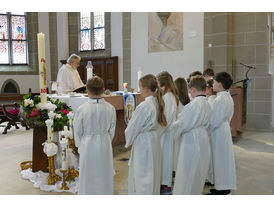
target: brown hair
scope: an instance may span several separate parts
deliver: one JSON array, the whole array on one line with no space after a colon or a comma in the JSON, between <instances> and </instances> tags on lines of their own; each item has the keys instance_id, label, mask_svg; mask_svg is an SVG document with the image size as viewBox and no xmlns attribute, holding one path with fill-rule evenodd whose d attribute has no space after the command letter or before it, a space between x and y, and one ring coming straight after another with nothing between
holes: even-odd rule
<instances>
[{"instance_id":1,"label":"brown hair","mask_svg":"<svg viewBox=\"0 0 274 206\"><path fill-rule=\"evenodd\" d=\"M153 93L154 91L154 97L156 98L158 105L158 110L157 117L158 123L162 126L167 126L167 123L166 118L164 112L165 104L162 96L163 96L162 92L158 85L157 80L155 76L151 74L150 74L143 76L139 81L142 86L142 87L146 87L152 91Z\"/></svg>"},{"instance_id":2,"label":"brown hair","mask_svg":"<svg viewBox=\"0 0 274 206\"><path fill-rule=\"evenodd\" d=\"M100 95L103 92L104 82L100 77L96 76L93 77L89 79L88 78L87 85L86 85L88 92L89 90L92 94L96 95Z\"/></svg>"},{"instance_id":3,"label":"brown hair","mask_svg":"<svg viewBox=\"0 0 274 206\"><path fill-rule=\"evenodd\" d=\"M185 105L189 103L190 101L190 99L188 95L188 88L186 80L183 78L180 77L175 80L175 84L178 91L179 100L180 100L183 105Z\"/></svg>"},{"instance_id":4,"label":"brown hair","mask_svg":"<svg viewBox=\"0 0 274 206\"><path fill-rule=\"evenodd\" d=\"M161 87L164 86L170 89L172 94L175 96L177 107L179 103L179 101L178 92L172 77L167 71L162 71L164 72L160 72L157 76L157 78L159 82Z\"/></svg>"},{"instance_id":5,"label":"brown hair","mask_svg":"<svg viewBox=\"0 0 274 206\"><path fill-rule=\"evenodd\" d=\"M192 77L188 86L189 86L189 88L193 87L197 89L199 91L205 91L206 89L206 80L201 76L196 76Z\"/></svg>"},{"instance_id":6,"label":"brown hair","mask_svg":"<svg viewBox=\"0 0 274 206\"><path fill-rule=\"evenodd\" d=\"M187 79L188 84L189 83L192 77L199 75L203 75L202 74L200 71L195 71L190 73L188 78Z\"/></svg>"},{"instance_id":7,"label":"brown hair","mask_svg":"<svg viewBox=\"0 0 274 206\"><path fill-rule=\"evenodd\" d=\"M214 76L214 72L213 69L210 68L206 68L203 73L203 76L207 76L206 75L214 77L212 76Z\"/></svg>"}]
</instances>

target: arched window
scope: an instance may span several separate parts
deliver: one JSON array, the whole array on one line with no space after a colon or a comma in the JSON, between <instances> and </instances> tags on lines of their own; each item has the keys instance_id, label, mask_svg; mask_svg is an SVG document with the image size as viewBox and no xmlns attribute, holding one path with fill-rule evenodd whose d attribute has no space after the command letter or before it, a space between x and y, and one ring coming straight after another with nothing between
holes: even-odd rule
<instances>
[{"instance_id":1,"label":"arched window","mask_svg":"<svg viewBox=\"0 0 274 206\"><path fill-rule=\"evenodd\" d=\"M105 13L103 12L98 12L88 13L80 12L80 51L91 51L91 47L93 51L94 50L101 50L105 49Z\"/></svg>"},{"instance_id":2,"label":"arched window","mask_svg":"<svg viewBox=\"0 0 274 206\"><path fill-rule=\"evenodd\" d=\"M6 13L0 13L0 64L14 65L23 64L27 64L28 62L27 40L26 23L26 14L23 12L8 12Z\"/></svg>"}]
</instances>

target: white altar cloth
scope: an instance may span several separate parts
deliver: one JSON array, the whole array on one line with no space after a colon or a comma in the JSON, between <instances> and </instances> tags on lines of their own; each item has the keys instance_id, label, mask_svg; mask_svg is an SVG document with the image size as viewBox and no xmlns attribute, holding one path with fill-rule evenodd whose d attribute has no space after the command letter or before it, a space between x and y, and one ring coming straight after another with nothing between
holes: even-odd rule
<instances>
[{"instance_id":1,"label":"white altar cloth","mask_svg":"<svg viewBox=\"0 0 274 206\"><path fill-rule=\"evenodd\" d=\"M49 97L54 99L58 99L62 102L66 103L67 105L71 107L74 112L83 104L88 101L89 98L88 97L83 95L84 94L68 95L58 95L52 94L47 96L49 96Z\"/></svg>"},{"instance_id":2,"label":"white altar cloth","mask_svg":"<svg viewBox=\"0 0 274 206\"><path fill-rule=\"evenodd\" d=\"M30 167L29 169L23 170L20 173L22 178L30 180L34 185L35 188L38 188L43 191L50 192L56 192L60 193L64 192L71 193L77 193L78 191L78 187L79 177L75 178L75 181L70 182L72 183L67 182L67 186L69 187L69 190L61 190L62 180L59 181L54 185L48 185L48 181L47 179L49 174L44 172L40 171L34 173ZM58 170L60 169L56 169L56 174L58 174L61 178L62 179L62 173Z\"/></svg>"}]
</instances>

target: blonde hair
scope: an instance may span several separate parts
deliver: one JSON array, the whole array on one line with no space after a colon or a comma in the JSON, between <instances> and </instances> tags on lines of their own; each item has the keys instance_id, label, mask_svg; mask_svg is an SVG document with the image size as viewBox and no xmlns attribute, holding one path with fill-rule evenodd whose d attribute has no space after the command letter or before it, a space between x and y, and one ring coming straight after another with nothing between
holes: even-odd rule
<instances>
[{"instance_id":1,"label":"blonde hair","mask_svg":"<svg viewBox=\"0 0 274 206\"><path fill-rule=\"evenodd\" d=\"M163 95L161 90L158 85L157 80L155 76L151 74L149 74L144 76L139 80L139 81L142 86L142 87L146 87L152 91L153 93L154 91L154 97L156 98L158 105L157 119L158 123L162 126L167 126L167 122L166 119L164 112L165 104L163 99Z\"/></svg>"},{"instance_id":2,"label":"blonde hair","mask_svg":"<svg viewBox=\"0 0 274 206\"><path fill-rule=\"evenodd\" d=\"M159 82L161 87L164 86L170 89L171 92L174 96L175 97L177 106L179 105L179 102L178 91L176 87L172 77L167 71L162 71L164 72L160 72L157 76L157 78Z\"/></svg>"}]
</instances>

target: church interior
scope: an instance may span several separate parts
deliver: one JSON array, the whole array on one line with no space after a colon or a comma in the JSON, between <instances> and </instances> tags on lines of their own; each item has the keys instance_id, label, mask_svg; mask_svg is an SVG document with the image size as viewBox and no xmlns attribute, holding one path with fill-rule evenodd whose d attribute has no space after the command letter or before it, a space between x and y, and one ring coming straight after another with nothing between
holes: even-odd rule
<instances>
[{"instance_id":1,"label":"church interior","mask_svg":"<svg viewBox=\"0 0 274 206\"><path fill-rule=\"evenodd\" d=\"M69 58L73 53L81 58L77 68L82 84L88 84L89 76L94 74L103 79L106 92L116 95L104 99L113 105L117 116L115 136L112 142L114 178L114 195L128 195L128 166L132 148L125 148L125 136L124 132L126 128L123 97L117 91L136 93L135 104L139 105L143 100L138 93L140 90L138 82L140 73L156 75L163 71L168 71L174 80L179 77L188 78L191 72L198 71L202 73L207 68L211 68L215 73L226 72L231 75L233 82L230 93L234 102L234 113L230 124L235 160L237 187L231 195L274 195L274 83L273 79L274 69L274 12L0 12L0 138L0 195L77 195L78 188L73 183L75 177L71 171L72 181L64 182L71 188L66 191L64 184L61 189L56 189L62 182L62 174L63 168L43 153L42 143L47 140L47 127L42 128L30 124L21 117L21 111L13 115L9 111L18 109L28 94L40 96L42 101L42 90L52 98L59 95L60 102L64 101L74 114L83 102L88 100L87 95L81 99L76 93L66 96L59 94L58 83L58 71L69 62ZM56 168L61 167L59 184L56 188L43 186L39 178L45 178L54 163ZM201 194L207 194L212 187L205 185ZM44 47L39 44L39 34L43 34ZM41 65L44 65L45 83L41 77ZM41 55L44 55L45 63L39 60ZM58 139L58 130L52 137ZM31 171L31 167L34 171L27 174L22 171ZM34 159L42 156L43 160ZM32 161L30 168L27 161ZM72 123L67 124L70 130ZM70 122L69 116L65 121ZM92 74L88 72L92 67ZM60 142L59 148L63 149ZM39 173L40 168L43 172Z\"/></svg>"}]
</instances>

